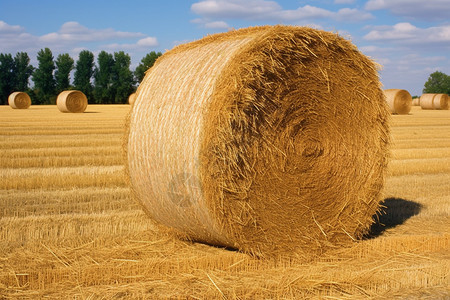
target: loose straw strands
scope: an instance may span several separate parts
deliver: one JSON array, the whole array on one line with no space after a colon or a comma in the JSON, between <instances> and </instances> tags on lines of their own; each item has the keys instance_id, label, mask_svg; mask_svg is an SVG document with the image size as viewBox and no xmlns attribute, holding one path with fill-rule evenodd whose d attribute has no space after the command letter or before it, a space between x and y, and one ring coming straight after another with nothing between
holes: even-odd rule
<instances>
[{"instance_id":1,"label":"loose straw strands","mask_svg":"<svg viewBox=\"0 0 450 300\"><path fill-rule=\"evenodd\" d=\"M154 220L190 239L239 249L259 256L294 255L305 257L319 254L332 247L348 245L368 230L378 209L387 162L389 138L388 122L390 113L380 85L375 63L359 52L354 45L335 34L304 27L282 26L265 26L238 30L206 37L198 41L178 46L164 54L147 73L138 89L139 101L132 107L128 120L125 147L129 180L135 196Z\"/></svg>"},{"instance_id":2,"label":"loose straw strands","mask_svg":"<svg viewBox=\"0 0 450 300\"><path fill-rule=\"evenodd\" d=\"M26 109L30 107L31 105L31 100L28 94L24 92L14 92L8 96L8 103L11 108L16 109Z\"/></svg>"},{"instance_id":3,"label":"loose straw strands","mask_svg":"<svg viewBox=\"0 0 450 300\"><path fill-rule=\"evenodd\" d=\"M81 91L73 90L67 90L69 91L64 91L59 94L57 98L57 105L58 109L62 112L78 113L82 113L86 110L88 103L87 97Z\"/></svg>"},{"instance_id":4,"label":"loose straw strands","mask_svg":"<svg viewBox=\"0 0 450 300\"><path fill-rule=\"evenodd\" d=\"M388 89L384 91L384 92L386 96L386 100L389 106L391 113L396 114L407 114L410 112L412 105L412 98L409 92L405 90L401 89Z\"/></svg>"}]
</instances>

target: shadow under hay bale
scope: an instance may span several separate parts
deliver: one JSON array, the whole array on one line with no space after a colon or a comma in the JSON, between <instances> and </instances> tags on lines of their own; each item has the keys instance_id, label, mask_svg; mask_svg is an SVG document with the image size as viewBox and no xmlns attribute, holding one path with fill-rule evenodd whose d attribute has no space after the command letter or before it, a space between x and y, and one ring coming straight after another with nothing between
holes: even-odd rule
<instances>
[{"instance_id":1,"label":"shadow under hay bale","mask_svg":"<svg viewBox=\"0 0 450 300\"><path fill-rule=\"evenodd\" d=\"M379 236L388 229L393 228L404 223L408 219L416 215L420 212L422 208L421 204L416 202L399 198L387 198L380 204L384 206L380 213L373 217L376 221L371 227L369 232L363 237L367 239L375 238Z\"/></svg>"},{"instance_id":2,"label":"shadow under hay bale","mask_svg":"<svg viewBox=\"0 0 450 300\"><path fill-rule=\"evenodd\" d=\"M127 171L133 193L152 219L196 241L233 248L259 256L271 256L281 254L309 257L322 253L330 248L349 245L364 234L372 223L372 216L378 209L386 169L390 136L388 123L390 115L378 76L376 64L363 54L350 42L333 33L304 27L286 26L264 26L237 30L209 36L201 40L179 46L165 53L146 74L137 91L137 97L128 117L125 146Z\"/></svg>"}]
</instances>

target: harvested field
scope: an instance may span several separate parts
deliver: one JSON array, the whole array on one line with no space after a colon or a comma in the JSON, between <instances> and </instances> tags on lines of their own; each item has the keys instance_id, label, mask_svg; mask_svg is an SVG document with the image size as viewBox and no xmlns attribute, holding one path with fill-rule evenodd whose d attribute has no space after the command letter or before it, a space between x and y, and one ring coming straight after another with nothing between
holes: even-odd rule
<instances>
[{"instance_id":1,"label":"harvested field","mask_svg":"<svg viewBox=\"0 0 450 300\"><path fill-rule=\"evenodd\" d=\"M352 299L448 299L450 292L450 110L423 110L414 105L409 115L392 115L392 131L393 149L384 194L386 213L379 218L386 226L373 226L371 237L354 243L351 247L332 250L320 258L312 261L284 261L264 260L231 250L178 240L166 235L155 226L132 199L123 174L124 164L121 151L125 117L130 105L89 105L84 114L62 114L53 106L33 106L26 110L13 110L7 106L0 107L0 256L0 298L99 299L162 299L299 299L303 298Z\"/></svg>"}]
</instances>

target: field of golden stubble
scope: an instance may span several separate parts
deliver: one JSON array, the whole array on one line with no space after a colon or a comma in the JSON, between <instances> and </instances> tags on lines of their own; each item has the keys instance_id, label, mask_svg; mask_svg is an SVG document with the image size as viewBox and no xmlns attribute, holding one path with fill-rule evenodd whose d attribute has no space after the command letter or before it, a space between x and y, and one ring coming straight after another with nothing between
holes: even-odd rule
<instances>
[{"instance_id":1,"label":"field of golden stubble","mask_svg":"<svg viewBox=\"0 0 450 300\"><path fill-rule=\"evenodd\" d=\"M62 114L53 106L33 106L26 110L14 110L7 106L0 107L0 299L18 298L83 299L139 298L204 299L297 299L301 298L354 299L449 299L450 289L450 111L426 111L414 106L411 115L392 116L393 152L385 192L386 214L380 218L386 227L374 226L371 238L356 242L352 248L334 250L312 261L280 261L262 260L234 251L175 239L160 232L132 199L124 179L121 147L125 117L130 107L126 105L90 105L84 114Z\"/></svg>"}]
</instances>

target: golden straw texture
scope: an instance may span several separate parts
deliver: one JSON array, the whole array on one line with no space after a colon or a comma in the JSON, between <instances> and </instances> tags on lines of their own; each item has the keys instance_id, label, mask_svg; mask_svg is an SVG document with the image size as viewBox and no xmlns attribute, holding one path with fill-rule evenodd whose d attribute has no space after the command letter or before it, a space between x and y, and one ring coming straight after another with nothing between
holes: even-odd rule
<instances>
[{"instance_id":1,"label":"golden straw texture","mask_svg":"<svg viewBox=\"0 0 450 300\"><path fill-rule=\"evenodd\" d=\"M433 99L433 106L435 109L442 110L448 110L449 106L448 102L449 100L449 96L446 94L436 94L436 95Z\"/></svg>"},{"instance_id":2,"label":"golden straw texture","mask_svg":"<svg viewBox=\"0 0 450 300\"><path fill-rule=\"evenodd\" d=\"M238 30L206 37L198 41L178 46L164 54L147 73L138 89L136 101L130 112L125 143L128 176L135 196L154 220L193 240L230 247L260 256L291 255L310 257L333 247L346 245L359 238L368 230L378 209L387 161L389 138L389 112L374 63L358 51L355 45L335 34L305 27L283 26L265 26Z\"/></svg>"},{"instance_id":3,"label":"golden straw texture","mask_svg":"<svg viewBox=\"0 0 450 300\"><path fill-rule=\"evenodd\" d=\"M135 101L136 97L136 93L133 93L129 95L128 99L128 103L131 105L133 105Z\"/></svg>"},{"instance_id":4,"label":"golden straw texture","mask_svg":"<svg viewBox=\"0 0 450 300\"><path fill-rule=\"evenodd\" d=\"M26 109L30 107L31 105L31 100L28 94L24 92L14 92L8 96L8 103L11 108L16 109Z\"/></svg>"},{"instance_id":5,"label":"golden straw texture","mask_svg":"<svg viewBox=\"0 0 450 300\"><path fill-rule=\"evenodd\" d=\"M420 105L422 109L432 109L443 110L447 110L449 107L448 100L449 102L449 96L446 94L423 94L420 98Z\"/></svg>"},{"instance_id":6,"label":"golden straw texture","mask_svg":"<svg viewBox=\"0 0 450 300\"><path fill-rule=\"evenodd\" d=\"M401 89L388 89L384 91L384 92L386 96L386 100L389 106L391 113L396 114L407 114L410 112L412 105L412 98L409 92L405 90Z\"/></svg>"},{"instance_id":7,"label":"golden straw texture","mask_svg":"<svg viewBox=\"0 0 450 300\"><path fill-rule=\"evenodd\" d=\"M62 112L78 113L82 113L86 110L88 103L87 97L81 91L73 90L67 90L69 91L64 91L59 94L57 98L57 105L58 109Z\"/></svg>"}]
</instances>

